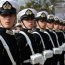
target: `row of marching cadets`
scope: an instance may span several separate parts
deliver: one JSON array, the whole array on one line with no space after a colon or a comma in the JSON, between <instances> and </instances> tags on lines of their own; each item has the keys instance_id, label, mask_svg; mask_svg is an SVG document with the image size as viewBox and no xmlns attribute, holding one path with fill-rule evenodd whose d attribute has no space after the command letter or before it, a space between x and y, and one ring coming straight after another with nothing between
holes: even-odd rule
<instances>
[{"instance_id":1,"label":"row of marching cadets","mask_svg":"<svg viewBox=\"0 0 65 65\"><path fill-rule=\"evenodd\" d=\"M63 31L65 23L60 18L56 17L53 15L52 14L48 15L49 14L45 11L41 11L37 13L38 12L34 9L30 8L25 9L21 11L17 14L17 13L19 9L19 5L18 7L17 1L9 0L0 0L0 65L55 65L59 64L60 65L64 65L64 59L65 43L65 32ZM17 15L17 19L21 25L19 25L20 28L22 24L22 29L19 30L15 32L15 36L14 37L12 29L16 22L15 19L16 21L16 17Z\"/></svg>"},{"instance_id":2,"label":"row of marching cadets","mask_svg":"<svg viewBox=\"0 0 65 65\"><path fill-rule=\"evenodd\" d=\"M33 32L32 28L33 30L33 26L35 19L35 14L37 13L36 10L35 10L31 8L26 8L28 9L25 9L19 12L17 16L19 20L19 21L22 25L22 29L19 33L15 34L18 44L20 53L20 59L21 65L37 65L42 64L43 65L43 61L44 61L43 57L41 53L38 53L38 46L36 42L35 44L35 40L33 36Z\"/></svg>"},{"instance_id":3,"label":"row of marching cadets","mask_svg":"<svg viewBox=\"0 0 65 65\"><path fill-rule=\"evenodd\" d=\"M63 31L62 31L64 24L63 25L63 20L60 19L60 18L53 15L52 14L48 15L49 14L45 11L41 11L37 13L37 12L36 10L31 8L26 8L28 9L25 9L21 11L17 14L17 18L19 22L19 24L20 22L22 26L22 30L15 34L15 35L19 49L20 55L20 63L23 65L64 65L64 59L65 43L65 35ZM35 28L33 28L34 26L35 24Z\"/></svg>"}]
</instances>

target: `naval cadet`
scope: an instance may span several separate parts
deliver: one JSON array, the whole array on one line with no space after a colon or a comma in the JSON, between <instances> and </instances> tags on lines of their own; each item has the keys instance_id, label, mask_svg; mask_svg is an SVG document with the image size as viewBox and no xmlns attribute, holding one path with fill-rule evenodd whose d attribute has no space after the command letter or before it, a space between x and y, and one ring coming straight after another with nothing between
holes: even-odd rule
<instances>
[{"instance_id":1,"label":"naval cadet","mask_svg":"<svg viewBox=\"0 0 65 65\"><path fill-rule=\"evenodd\" d=\"M65 36L63 31L63 20L62 19L59 19L61 21L59 22L59 32L57 34L58 35L59 43L62 46L65 43ZM64 49L62 55L60 59L61 60L60 63L61 63L61 65L64 65L64 54L65 54L65 50ZM65 46L64 47L65 47ZM62 60L61 59L62 59Z\"/></svg>"},{"instance_id":2,"label":"naval cadet","mask_svg":"<svg viewBox=\"0 0 65 65\"><path fill-rule=\"evenodd\" d=\"M56 33L58 44L58 46L61 50L60 46L61 46L64 39L64 37L62 33L60 32L59 27L60 22L59 17L55 16L54 19L55 20L54 23L54 29L52 30ZM61 65L65 65L63 63L64 59L63 58L63 54L59 54L58 57L58 61L60 62L57 62ZM60 26L60 28L61 28L61 27ZM63 53L63 50L62 51Z\"/></svg>"},{"instance_id":3,"label":"naval cadet","mask_svg":"<svg viewBox=\"0 0 65 65\"><path fill-rule=\"evenodd\" d=\"M51 14L47 16L47 26L45 31L46 31L50 38L53 46L53 50L54 54L53 59L53 64L51 65L57 65L58 61L58 54L60 53L56 53L55 50L57 50L58 46L57 38L55 32L53 31L54 23L54 16L55 15Z\"/></svg>"},{"instance_id":4,"label":"naval cadet","mask_svg":"<svg viewBox=\"0 0 65 65\"><path fill-rule=\"evenodd\" d=\"M19 33L15 35L17 40L20 52L20 61L22 65L30 65L35 64L33 65L38 65L38 63L35 63L40 59L38 57L38 60L34 59L36 60L33 61L34 63L30 63L32 62L31 60L31 56L33 58L31 55L33 55L38 52L37 45L35 42L32 32L34 31L32 30L34 25L33 26L35 19L35 14L38 12L36 10L31 8L26 8L28 9L25 9L19 12L17 16L17 19L21 22L22 28L22 29ZM38 55L34 56L34 58L37 57L37 56ZM35 61L36 61L36 62L35 62Z\"/></svg>"},{"instance_id":5,"label":"naval cadet","mask_svg":"<svg viewBox=\"0 0 65 65\"><path fill-rule=\"evenodd\" d=\"M45 29L46 29L46 23L47 23L47 15L49 14L46 11L41 11L37 13L37 15L36 15L36 28L35 31L33 32L34 33L35 42L38 43L38 52L41 53L46 56L45 54L43 54L43 52L47 52L48 51L49 53L48 54L52 55L52 56L49 57L49 55L48 55L48 57L45 57L46 59L45 63L44 63L44 65L52 65L52 59L51 58L53 56L53 52L51 50L52 50L53 46L52 45L48 35L45 33ZM51 51L52 54L50 54L50 51ZM45 50L47 50L45 51ZM47 13L47 14L46 14ZM50 50L50 51L49 50Z\"/></svg>"},{"instance_id":6,"label":"naval cadet","mask_svg":"<svg viewBox=\"0 0 65 65\"><path fill-rule=\"evenodd\" d=\"M13 36L12 28L14 24L16 19L16 15L18 11L19 7L18 3L16 2L18 1L12 0L0 0L0 65L19 65L19 54L18 47L16 41L14 34Z\"/></svg>"}]
</instances>

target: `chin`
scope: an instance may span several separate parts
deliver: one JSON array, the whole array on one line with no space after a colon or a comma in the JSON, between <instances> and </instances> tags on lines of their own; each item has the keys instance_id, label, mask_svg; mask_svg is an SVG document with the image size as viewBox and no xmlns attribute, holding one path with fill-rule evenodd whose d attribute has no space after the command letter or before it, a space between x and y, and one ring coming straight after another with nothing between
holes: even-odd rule
<instances>
[{"instance_id":1,"label":"chin","mask_svg":"<svg viewBox=\"0 0 65 65\"><path fill-rule=\"evenodd\" d=\"M4 28L9 29L12 27L8 26Z\"/></svg>"},{"instance_id":2,"label":"chin","mask_svg":"<svg viewBox=\"0 0 65 65\"><path fill-rule=\"evenodd\" d=\"M33 28L29 28L27 29L31 29Z\"/></svg>"}]
</instances>

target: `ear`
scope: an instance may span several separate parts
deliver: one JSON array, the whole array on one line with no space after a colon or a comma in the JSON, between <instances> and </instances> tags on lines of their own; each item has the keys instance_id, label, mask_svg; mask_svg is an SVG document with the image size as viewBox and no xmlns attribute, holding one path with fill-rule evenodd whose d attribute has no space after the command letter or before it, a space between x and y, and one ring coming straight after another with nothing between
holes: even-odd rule
<instances>
[{"instance_id":1,"label":"ear","mask_svg":"<svg viewBox=\"0 0 65 65\"><path fill-rule=\"evenodd\" d=\"M20 20L21 25L23 26L24 25L22 20L21 22Z\"/></svg>"}]
</instances>

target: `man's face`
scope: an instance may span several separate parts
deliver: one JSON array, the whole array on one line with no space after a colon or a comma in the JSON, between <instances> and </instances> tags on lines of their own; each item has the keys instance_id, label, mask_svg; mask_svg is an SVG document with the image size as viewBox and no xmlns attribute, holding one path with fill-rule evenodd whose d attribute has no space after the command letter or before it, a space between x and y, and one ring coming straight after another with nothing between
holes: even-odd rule
<instances>
[{"instance_id":1,"label":"man's face","mask_svg":"<svg viewBox=\"0 0 65 65\"><path fill-rule=\"evenodd\" d=\"M59 26L56 22L54 25L54 29L58 30L59 28Z\"/></svg>"},{"instance_id":2,"label":"man's face","mask_svg":"<svg viewBox=\"0 0 65 65\"><path fill-rule=\"evenodd\" d=\"M63 30L63 26L61 25L59 25L59 29L62 30Z\"/></svg>"},{"instance_id":3,"label":"man's face","mask_svg":"<svg viewBox=\"0 0 65 65\"><path fill-rule=\"evenodd\" d=\"M21 25L29 29L33 28L34 24L34 19L33 19L29 18L31 19L26 19L21 22L25 23Z\"/></svg>"},{"instance_id":4,"label":"man's face","mask_svg":"<svg viewBox=\"0 0 65 65\"><path fill-rule=\"evenodd\" d=\"M65 30L65 26L63 26L63 30Z\"/></svg>"},{"instance_id":5,"label":"man's face","mask_svg":"<svg viewBox=\"0 0 65 65\"><path fill-rule=\"evenodd\" d=\"M16 16L13 14L9 15L0 15L0 26L2 26L4 28L12 28L13 24L14 26Z\"/></svg>"},{"instance_id":6,"label":"man's face","mask_svg":"<svg viewBox=\"0 0 65 65\"><path fill-rule=\"evenodd\" d=\"M54 23L47 23L47 27L51 29L53 29L54 25Z\"/></svg>"},{"instance_id":7,"label":"man's face","mask_svg":"<svg viewBox=\"0 0 65 65\"><path fill-rule=\"evenodd\" d=\"M38 23L41 28L44 29L46 28L46 22L41 20L39 20Z\"/></svg>"}]
</instances>

